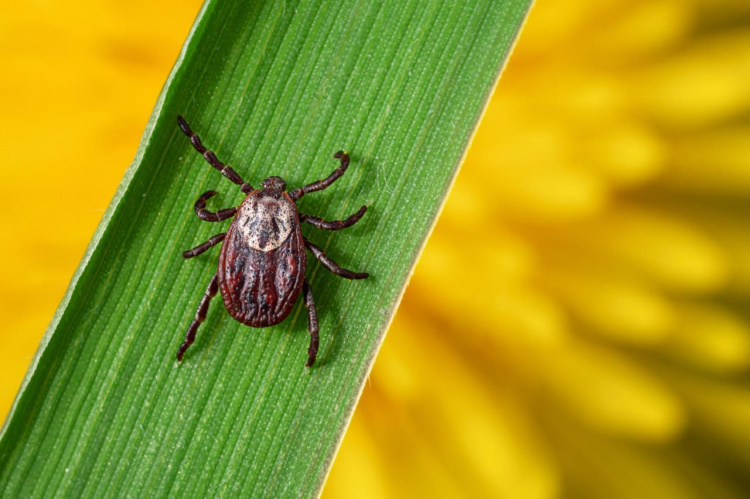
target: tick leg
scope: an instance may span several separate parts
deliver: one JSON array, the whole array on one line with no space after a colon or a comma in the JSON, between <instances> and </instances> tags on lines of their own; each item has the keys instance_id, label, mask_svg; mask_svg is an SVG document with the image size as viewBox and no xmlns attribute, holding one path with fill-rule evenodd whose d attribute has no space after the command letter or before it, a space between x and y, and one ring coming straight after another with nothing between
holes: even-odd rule
<instances>
[{"instance_id":1,"label":"tick leg","mask_svg":"<svg viewBox=\"0 0 750 499\"><path fill-rule=\"evenodd\" d=\"M199 197L194 206L196 215L202 220L212 222L219 222L230 218L236 214L238 208L232 208L222 209L216 212L213 212L206 210L206 201L217 194L215 191L207 191Z\"/></svg>"},{"instance_id":2,"label":"tick leg","mask_svg":"<svg viewBox=\"0 0 750 499\"><path fill-rule=\"evenodd\" d=\"M200 245L190 250L183 252L182 256L187 259L187 258L191 258L199 255L206 251L220 242L224 240L226 233L221 233L212 237L207 241Z\"/></svg>"},{"instance_id":3,"label":"tick leg","mask_svg":"<svg viewBox=\"0 0 750 499\"><path fill-rule=\"evenodd\" d=\"M342 151L339 151L333 155L335 159L340 159L340 166L331 173L326 179L317 181L300 188L295 189L289 192L290 197L295 200L299 199L308 193L325 189L344 174L348 167L350 158L346 152Z\"/></svg>"},{"instance_id":4,"label":"tick leg","mask_svg":"<svg viewBox=\"0 0 750 499\"><path fill-rule=\"evenodd\" d=\"M319 343L319 331L317 314L311 288L306 279L303 285L304 303L308 311L308 327L310 335L310 342L308 350L308 359L306 363L306 367L311 367L314 363L316 359Z\"/></svg>"},{"instance_id":5,"label":"tick leg","mask_svg":"<svg viewBox=\"0 0 750 499\"><path fill-rule=\"evenodd\" d=\"M195 316L186 333L185 339L179 348L177 355L177 360L181 361L186 350L195 341L196 332L201 323L203 323L206 317L210 301L218 292L218 275L214 275L211 280L202 299L196 312Z\"/></svg>"},{"instance_id":6,"label":"tick leg","mask_svg":"<svg viewBox=\"0 0 750 499\"><path fill-rule=\"evenodd\" d=\"M313 254L327 269L335 274L348 279L363 279L369 277L369 273L356 273L346 269L342 268L327 256L325 254L322 249L321 249L305 239L305 245Z\"/></svg>"},{"instance_id":7,"label":"tick leg","mask_svg":"<svg viewBox=\"0 0 750 499\"><path fill-rule=\"evenodd\" d=\"M178 124L183 133L188 136L192 145L199 153L203 155L204 159L227 178L236 184L241 186L243 192L248 193L253 190L252 186L244 181L231 167L220 162L213 151L208 150L202 143L198 135L191 130L187 122L181 115L177 117Z\"/></svg>"},{"instance_id":8,"label":"tick leg","mask_svg":"<svg viewBox=\"0 0 750 499\"><path fill-rule=\"evenodd\" d=\"M325 230L340 230L351 226L360 220L367 210L367 206L362 206L356 213L350 216L345 220L326 221L321 218L299 213L299 217L300 221L307 223L317 228Z\"/></svg>"}]
</instances>

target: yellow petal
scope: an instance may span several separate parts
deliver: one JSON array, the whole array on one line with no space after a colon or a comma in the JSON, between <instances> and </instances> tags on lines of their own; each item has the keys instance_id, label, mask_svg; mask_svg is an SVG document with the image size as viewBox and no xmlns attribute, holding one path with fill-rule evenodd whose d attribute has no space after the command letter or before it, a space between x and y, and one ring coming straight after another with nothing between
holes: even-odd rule
<instances>
[{"instance_id":1,"label":"yellow petal","mask_svg":"<svg viewBox=\"0 0 750 499\"><path fill-rule=\"evenodd\" d=\"M684 410L679 399L672 394L671 390L655 376L622 354L612 350L572 342L564 352L544 359L547 366L545 373L546 382L557 403L589 425L605 433L649 441L669 441L681 433L685 422Z\"/></svg>"},{"instance_id":2,"label":"yellow petal","mask_svg":"<svg viewBox=\"0 0 750 499\"><path fill-rule=\"evenodd\" d=\"M388 463L383 461L379 442L373 440L371 431L365 424L363 417L355 416L348 427L346 435L324 487L322 497L329 498L344 498L351 497L352 491L359 491L364 496L375 499L392 497L392 490L387 489L385 478Z\"/></svg>"},{"instance_id":3,"label":"yellow petal","mask_svg":"<svg viewBox=\"0 0 750 499\"><path fill-rule=\"evenodd\" d=\"M609 195L607 186L603 179L585 171L559 164L551 168L540 165L530 168L516 164L517 168L494 169L496 173L491 177L487 175L478 180L484 188L489 190L495 198L495 211L498 215L531 221L556 222L579 219L601 212L608 203Z\"/></svg>"},{"instance_id":4,"label":"yellow petal","mask_svg":"<svg viewBox=\"0 0 750 499\"><path fill-rule=\"evenodd\" d=\"M417 375L413 372L415 365L402 355L393 352L397 348L391 347L382 350L377 359L377 363L374 368L372 376L376 378L378 387L388 398L398 403L406 404L420 397L421 389ZM405 313L399 312L391 326L388 335L405 334L417 334L419 326L408 320L404 319ZM365 390L370 386L367 384Z\"/></svg>"},{"instance_id":5,"label":"yellow petal","mask_svg":"<svg viewBox=\"0 0 750 499\"><path fill-rule=\"evenodd\" d=\"M591 131L577 140L581 150L578 156L587 158L586 166L600 172L618 187L626 187L630 188L649 181L664 169L664 145L654 132L646 127L630 123L621 122L617 125L596 131Z\"/></svg>"},{"instance_id":6,"label":"yellow petal","mask_svg":"<svg viewBox=\"0 0 750 499\"><path fill-rule=\"evenodd\" d=\"M556 290L578 319L589 327L588 332L621 342L645 346L663 343L673 328L674 313L671 305L667 299L644 283L616 272L596 273L594 268L579 265L567 270L558 265L548 269L544 274L544 284Z\"/></svg>"},{"instance_id":7,"label":"yellow petal","mask_svg":"<svg viewBox=\"0 0 750 499\"><path fill-rule=\"evenodd\" d=\"M723 252L714 241L697 226L684 219L679 219L668 214L644 209L623 206L610 214L598 224L587 225L570 236L577 237L589 252L609 255L612 260L644 272L646 276L667 287L685 292L707 292L716 290L724 285L728 277L727 263Z\"/></svg>"},{"instance_id":8,"label":"yellow petal","mask_svg":"<svg viewBox=\"0 0 750 499\"><path fill-rule=\"evenodd\" d=\"M731 128L691 136L675 143L673 149L673 166L668 175L664 180L665 185L700 192L712 192L728 194L750 194L750 126L736 126Z\"/></svg>"},{"instance_id":9,"label":"yellow petal","mask_svg":"<svg viewBox=\"0 0 750 499\"><path fill-rule=\"evenodd\" d=\"M533 220L556 221L581 218L601 211L608 201L608 186L599 173L579 168L579 159L572 153L568 133L561 124L534 117L527 127L519 127L519 123L509 123L510 129L500 127L493 133L503 138L489 137L490 131L477 137L467 158L460 182L470 185L476 196L485 198L494 209L493 221L506 216Z\"/></svg>"},{"instance_id":10,"label":"yellow petal","mask_svg":"<svg viewBox=\"0 0 750 499\"><path fill-rule=\"evenodd\" d=\"M667 353L674 358L700 368L719 373L731 373L746 369L750 364L750 329L743 319L734 313L718 306L705 304L687 304L680 307L678 315L679 321L666 347Z\"/></svg>"},{"instance_id":11,"label":"yellow petal","mask_svg":"<svg viewBox=\"0 0 750 499\"><path fill-rule=\"evenodd\" d=\"M528 413L522 408L522 401L513 396L507 388L477 376L453 350L445 347L439 337L439 332L423 325L420 330L421 342L413 334L416 323L411 327L412 335L397 334L391 347L406 359L414 359L423 394L420 403L414 407L417 428L431 440L444 461L453 463L459 473L471 478L463 495L514 498L547 498L556 497L559 485L557 469L551 456L538 438L538 433ZM419 364L420 357L431 361Z\"/></svg>"},{"instance_id":12,"label":"yellow petal","mask_svg":"<svg viewBox=\"0 0 750 499\"><path fill-rule=\"evenodd\" d=\"M583 497L615 499L641 499L648 498L671 499L684 499L706 497L730 497L726 496L703 495L696 489L695 476L684 473L685 465L674 461L671 454L660 449L634 445L630 442L605 438L592 432L584 431L561 418L547 415L543 418L549 422L545 425L550 431L549 437L559 451L559 457L565 468L569 497ZM712 492L723 489L714 486L709 488Z\"/></svg>"},{"instance_id":13,"label":"yellow petal","mask_svg":"<svg viewBox=\"0 0 750 499\"><path fill-rule=\"evenodd\" d=\"M671 58L645 71L628 83L633 93L634 101L642 113L650 115L672 128L683 129L709 125L741 114L750 108L750 56L750 35L745 29L717 36L695 44L691 49L682 55Z\"/></svg>"},{"instance_id":14,"label":"yellow petal","mask_svg":"<svg viewBox=\"0 0 750 499\"><path fill-rule=\"evenodd\" d=\"M525 282L534 273L536 266L535 250L529 242L499 227L486 226L480 231L466 230L466 226L461 226L459 219L449 215L439 223L418 265L421 273L435 273L440 275L435 277L453 281L455 286L462 286L467 293L477 289L468 284L487 283L486 289L496 289L502 286L504 282ZM460 280L455 279L456 275L461 276Z\"/></svg>"},{"instance_id":15,"label":"yellow petal","mask_svg":"<svg viewBox=\"0 0 750 499\"><path fill-rule=\"evenodd\" d=\"M745 383L737 383L717 382L705 377L700 377L682 372L670 371L669 375L674 381L679 391L691 408L694 431L697 436L710 441L709 449L714 449L717 453L729 456L732 460L737 462L736 466L746 469L750 464L750 434L747 430L750 419L750 387Z\"/></svg>"},{"instance_id":16,"label":"yellow petal","mask_svg":"<svg viewBox=\"0 0 750 499\"><path fill-rule=\"evenodd\" d=\"M557 343L566 333L566 320L558 305L526 282L523 276L527 269L528 261L526 256L513 256L514 249L512 245L505 247L492 245L492 238L482 239L482 244L471 241L456 240L455 244L450 244L441 236L432 239L422 256L403 303L413 304L424 310L436 310L450 323L459 324L472 333L465 335L478 341L507 341L548 345ZM492 254L496 249L498 254L495 259ZM468 249L461 249L466 242Z\"/></svg>"},{"instance_id":17,"label":"yellow petal","mask_svg":"<svg viewBox=\"0 0 750 499\"><path fill-rule=\"evenodd\" d=\"M520 52L519 57L536 56L550 52L557 53L561 44L577 39L590 23L595 22L608 13L611 8L621 2L617 0L609 0L592 3L586 0L566 0L556 5L553 3L551 8L541 8L537 7L532 9L522 37L516 50Z\"/></svg>"},{"instance_id":18,"label":"yellow petal","mask_svg":"<svg viewBox=\"0 0 750 499\"><path fill-rule=\"evenodd\" d=\"M603 19L601 26L592 28L592 35L582 36L581 45L586 44L581 50L589 57L595 56L598 62L606 63L608 67L618 63L622 64L648 57L672 47L684 40L694 22L695 8L690 3L678 0L653 0L645 2L631 2L627 8L610 11L607 19Z\"/></svg>"}]
</instances>

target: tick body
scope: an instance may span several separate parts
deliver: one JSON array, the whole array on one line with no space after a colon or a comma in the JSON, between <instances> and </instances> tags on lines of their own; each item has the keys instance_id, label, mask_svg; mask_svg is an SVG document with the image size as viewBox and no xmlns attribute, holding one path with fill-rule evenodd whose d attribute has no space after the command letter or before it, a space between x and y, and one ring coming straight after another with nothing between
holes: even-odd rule
<instances>
[{"instance_id":1,"label":"tick body","mask_svg":"<svg viewBox=\"0 0 750 499\"><path fill-rule=\"evenodd\" d=\"M252 327L266 327L279 323L289 314L301 291L305 280L306 260L305 247L295 204L286 193L279 193L278 197L261 190L251 192L242 203L224 241L219 260L219 286L227 311L238 321Z\"/></svg>"},{"instance_id":2,"label":"tick body","mask_svg":"<svg viewBox=\"0 0 750 499\"><path fill-rule=\"evenodd\" d=\"M306 248L328 269L337 275L350 279L367 279L368 274L354 272L341 268L319 248L308 241L301 233L302 221L323 230L339 230L355 224L366 212L365 205L345 220L329 221L299 213L295 202L308 193L325 189L344 174L349 164L349 156L341 150L333 156L340 161L340 166L326 178L287 192L285 181L280 177L272 176L263 180L261 189L255 189L241 178L232 168L220 162L212 151L207 150L183 118L178 116L179 127L189 138L194 148L215 168L240 187L246 196L240 206L212 212L206 209L206 201L217 193L209 191L200 196L194 206L197 217L210 222L220 222L234 217L227 232L215 235L206 242L182 254L186 258L192 258L223 242L220 255L217 274L211 279L177 354L177 359L181 361L186 350L194 342L197 330L206 317L210 301L220 290L226 310L238 321L252 327L265 327L277 324L287 317L301 293L308 311L308 328L310 335L307 366L312 366L316 359L319 341L317 314L311 288L305 278L307 263Z\"/></svg>"}]
</instances>

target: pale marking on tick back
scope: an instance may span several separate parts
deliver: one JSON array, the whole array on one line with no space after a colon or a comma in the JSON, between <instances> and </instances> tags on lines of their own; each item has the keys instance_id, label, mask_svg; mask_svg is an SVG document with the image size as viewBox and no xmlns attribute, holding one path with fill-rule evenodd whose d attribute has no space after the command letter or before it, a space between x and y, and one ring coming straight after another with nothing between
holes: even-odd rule
<instances>
[{"instance_id":1,"label":"pale marking on tick back","mask_svg":"<svg viewBox=\"0 0 750 499\"><path fill-rule=\"evenodd\" d=\"M290 235L294 226L294 209L290 203L277 200L271 197L261 197L257 199L252 199L242 205L238 219L243 219L245 223L239 225L239 229L247 244L253 249L266 252L276 249L284 243Z\"/></svg>"}]
</instances>

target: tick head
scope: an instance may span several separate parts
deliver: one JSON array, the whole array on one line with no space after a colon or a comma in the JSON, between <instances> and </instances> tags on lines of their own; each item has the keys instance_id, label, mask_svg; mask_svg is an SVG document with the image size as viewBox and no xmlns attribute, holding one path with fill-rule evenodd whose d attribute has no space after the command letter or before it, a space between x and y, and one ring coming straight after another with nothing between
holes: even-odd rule
<instances>
[{"instance_id":1,"label":"tick head","mask_svg":"<svg viewBox=\"0 0 750 499\"><path fill-rule=\"evenodd\" d=\"M276 176L272 176L263 180L262 185L262 190L269 191L275 193L279 193L283 192L286 188L286 182L280 177Z\"/></svg>"}]
</instances>

